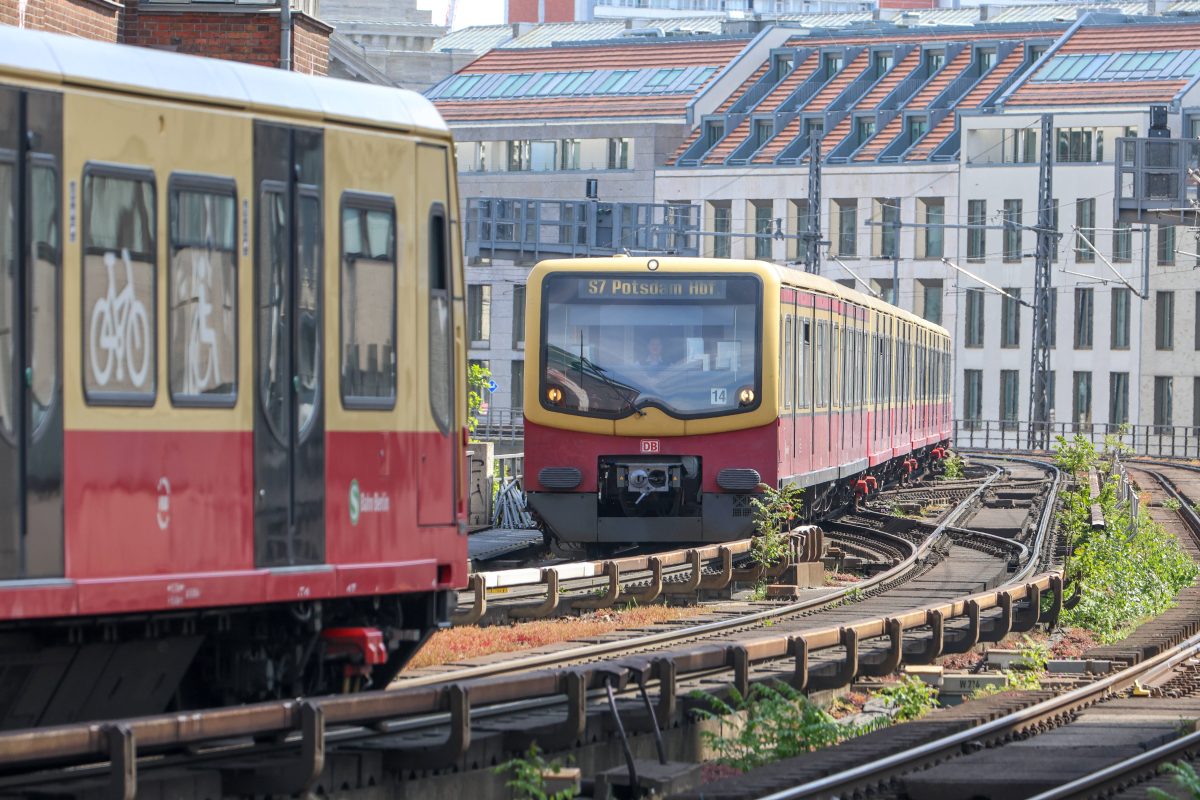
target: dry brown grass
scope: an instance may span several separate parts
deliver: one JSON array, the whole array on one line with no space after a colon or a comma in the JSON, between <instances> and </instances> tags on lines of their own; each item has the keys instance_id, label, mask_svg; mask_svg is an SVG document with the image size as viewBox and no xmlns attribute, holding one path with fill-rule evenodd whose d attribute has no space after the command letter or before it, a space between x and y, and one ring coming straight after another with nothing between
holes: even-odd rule
<instances>
[{"instance_id":1,"label":"dry brown grass","mask_svg":"<svg viewBox=\"0 0 1200 800\"><path fill-rule=\"evenodd\" d=\"M628 609L600 611L581 616L519 623L508 626L469 626L457 627L435 633L409 664L408 669L445 664L491 654L531 649L550 644L595 636L622 629L645 627L657 623L675 620L696 614L695 608L650 605Z\"/></svg>"}]
</instances>

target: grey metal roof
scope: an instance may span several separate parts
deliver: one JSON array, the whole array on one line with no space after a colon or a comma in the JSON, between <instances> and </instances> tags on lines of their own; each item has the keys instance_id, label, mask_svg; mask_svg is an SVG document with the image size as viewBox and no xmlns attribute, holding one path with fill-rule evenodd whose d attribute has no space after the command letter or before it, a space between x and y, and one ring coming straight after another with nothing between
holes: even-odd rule
<instances>
[{"instance_id":1,"label":"grey metal roof","mask_svg":"<svg viewBox=\"0 0 1200 800\"><path fill-rule=\"evenodd\" d=\"M472 26L452 32L438 40L432 50L442 52L453 50L482 54L494 48L499 47L513 38L513 28L508 25L491 25L487 26Z\"/></svg>"},{"instance_id":2,"label":"grey metal roof","mask_svg":"<svg viewBox=\"0 0 1200 800\"><path fill-rule=\"evenodd\" d=\"M538 25L519 37L502 45L503 49L545 47L558 42L575 42L616 38L627 29L623 21L601 22L551 23Z\"/></svg>"},{"instance_id":3,"label":"grey metal roof","mask_svg":"<svg viewBox=\"0 0 1200 800\"><path fill-rule=\"evenodd\" d=\"M447 126L431 102L415 92L231 62L172 53L154 49L113 44L0 26L0 74L33 71L52 81L76 85L102 86L185 100L193 100L249 110L278 110L315 118L337 119L374 126L447 132Z\"/></svg>"}]
</instances>

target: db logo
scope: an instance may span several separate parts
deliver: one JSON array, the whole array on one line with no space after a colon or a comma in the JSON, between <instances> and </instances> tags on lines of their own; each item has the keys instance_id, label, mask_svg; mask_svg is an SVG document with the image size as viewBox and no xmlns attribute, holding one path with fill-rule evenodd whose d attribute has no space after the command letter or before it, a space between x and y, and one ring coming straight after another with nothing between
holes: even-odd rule
<instances>
[{"instance_id":1,"label":"db logo","mask_svg":"<svg viewBox=\"0 0 1200 800\"><path fill-rule=\"evenodd\" d=\"M660 453L660 440L641 440L640 445L640 453Z\"/></svg>"}]
</instances>

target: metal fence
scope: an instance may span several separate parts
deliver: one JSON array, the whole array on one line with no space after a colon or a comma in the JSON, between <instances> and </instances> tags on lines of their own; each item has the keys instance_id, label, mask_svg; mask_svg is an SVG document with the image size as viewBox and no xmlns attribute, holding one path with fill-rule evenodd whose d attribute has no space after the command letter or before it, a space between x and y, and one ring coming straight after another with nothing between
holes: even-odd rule
<instances>
[{"instance_id":1,"label":"metal fence","mask_svg":"<svg viewBox=\"0 0 1200 800\"><path fill-rule=\"evenodd\" d=\"M1080 434L1099 448L1108 441L1119 442L1137 455L1176 458L1200 458L1200 429L1188 426L1083 424L1063 422L1039 423L1048 430L1051 447L1059 435L1069 439ZM957 447L996 449L1026 449L1029 440L1030 423L1022 421L968 420L955 419L954 424L953 442Z\"/></svg>"},{"instance_id":2,"label":"metal fence","mask_svg":"<svg viewBox=\"0 0 1200 800\"><path fill-rule=\"evenodd\" d=\"M523 439L524 425L523 410L517 409L497 408L489 405L488 411L478 417L473 436L480 441L516 443Z\"/></svg>"}]
</instances>

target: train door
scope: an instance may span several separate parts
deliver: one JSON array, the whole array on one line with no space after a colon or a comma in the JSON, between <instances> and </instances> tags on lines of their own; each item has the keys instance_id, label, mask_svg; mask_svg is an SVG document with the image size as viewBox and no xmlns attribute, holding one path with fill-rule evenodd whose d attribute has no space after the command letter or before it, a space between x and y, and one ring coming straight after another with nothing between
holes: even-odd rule
<instances>
[{"instance_id":1,"label":"train door","mask_svg":"<svg viewBox=\"0 0 1200 800\"><path fill-rule=\"evenodd\" d=\"M0 510L0 579L56 577L64 575L63 506L63 421L61 383L60 305L62 97L57 94L0 87Z\"/></svg>"},{"instance_id":2,"label":"train door","mask_svg":"<svg viewBox=\"0 0 1200 800\"><path fill-rule=\"evenodd\" d=\"M416 202L417 230L422 232L417 241L418 284L420 296L424 298L425 331L427 336L428 402L436 431L422 437L418 483L418 524L430 526L453 525L458 494L458 433L455 429L455 370L451 259L449 223L449 155L446 146L419 144L417 148Z\"/></svg>"},{"instance_id":3,"label":"train door","mask_svg":"<svg viewBox=\"0 0 1200 800\"><path fill-rule=\"evenodd\" d=\"M254 408L255 528L255 561L257 566L317 565L325 561L324 492L325 455L322 374L323 235L322 230L323 138L321 132L257 122L254 129L255 263L255 397Z\"/></svg>"}]
</instances>

